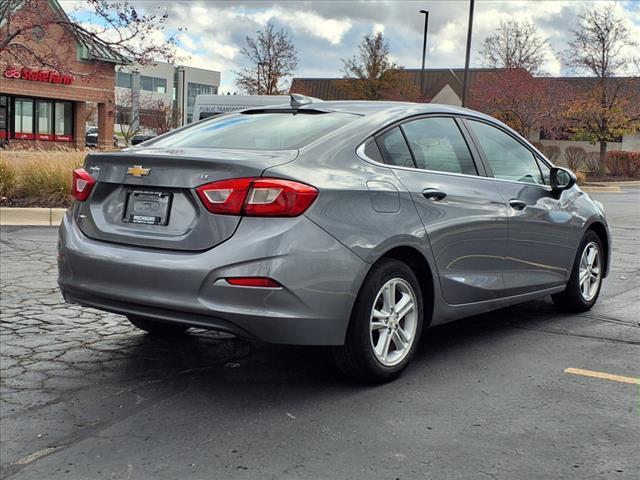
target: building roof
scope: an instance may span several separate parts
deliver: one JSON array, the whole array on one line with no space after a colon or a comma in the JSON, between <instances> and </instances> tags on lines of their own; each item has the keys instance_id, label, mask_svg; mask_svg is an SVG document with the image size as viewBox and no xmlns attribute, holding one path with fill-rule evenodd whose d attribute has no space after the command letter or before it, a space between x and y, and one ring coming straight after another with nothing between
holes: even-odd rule
<instances>
[{"instance_id":1,"label":"building roof","mask_svg":"<svg viewBox=\"0 0 640 480\"><path fill-rule=\"evenodd\" d=\"M114 50L104 42L95 36L90 35L71 24L68 28L75 37L80 46L79 55L83 60L94 60L119 64L129 64L133 62L130 59Z\"/></svg>"},{"instance_id":2,"label":"building roof","mask_svg":"<svg viewBox=\"0 0 640 480\"><path fill-rule=\"evenodd\" d=\"M291 87L291 92L299 93L328 100L348 100L348 94L339 88L341 82L345 80L344 78L294 78ZM457 95L461 97L464 74L464 69L425 69L424 84L422 95L428 102L448 84ZM477 78L488 73L495 73L498 69L480 68L471 68L469 72L469 85ZM421 77L421 69L403 69L402 72L407 75L412 84L420 87Z\"/></svg>"},{"instance_id":3,"label":"building roof","mask_svg":"<svg viewBox=\"0 0 640 480\"><path fill-rule=\"evenodd\" d=\"M298 93L327 100L349 100L348 90L340 88L340 84L346 80L342 78L294 78L291 87L291 93ZM422 101L429 102L448 85L458 97L462 98L462 87L464 75L464 69L425 69L424 84L422 91ZM559 96L568 88L573 91L593 88L600 80L596 77L534 77L524 69L520 69L517 74L524 78L528 78L545 86L548 94ZM507 69L473 68L469 69L468 90L470 97L474 97L474 86L490 84L495 81L496 76ZM612 77L609 84L616 87L620 84L621 88L640 91L640 77ZM420 86L421 69L402 69L414 85ZM483 104L490 100L482 97L475 99L478 104L474 107L484 111Z\"/></svg>"}]
</instances>

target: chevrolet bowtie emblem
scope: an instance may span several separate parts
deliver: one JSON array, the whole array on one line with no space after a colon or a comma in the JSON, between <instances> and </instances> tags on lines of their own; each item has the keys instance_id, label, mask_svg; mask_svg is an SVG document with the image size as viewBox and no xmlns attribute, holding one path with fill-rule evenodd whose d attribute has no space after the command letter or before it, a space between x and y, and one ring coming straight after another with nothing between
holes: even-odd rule
<instances>
[{"instance_id":1,"label":"chevrolet bowtie emblem","mask_svg":"<svg viewBox=\"0 0 640 480\"><path fill-rule=\"evenodd\" d=\"M138 165L134 165L133 167L129 167L127 170L127 174L136 177L148 176L150 172L150 168L143 168L142 166Z\"/></svg>"}]
</instances>

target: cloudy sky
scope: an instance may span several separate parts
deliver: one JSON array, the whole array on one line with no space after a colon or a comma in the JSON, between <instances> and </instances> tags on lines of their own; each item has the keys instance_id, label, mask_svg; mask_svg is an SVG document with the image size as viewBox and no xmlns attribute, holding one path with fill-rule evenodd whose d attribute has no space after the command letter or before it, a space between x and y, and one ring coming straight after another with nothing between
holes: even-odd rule
<instances>
[{"instance_id":1,"label":"cloudy sky","mask_svg":"<svg viewBox=\"0 0 640 480\"><path fill-rule=\"evenodd\" d=\"M467 0L377 1L196 1L156 2L145 0L131 0L134 5L147 12L165 7L169 14L169 30L187 29L178 35L180 55L187 59L181 63L192 66L219 70L222 77L222 92L235 91L233 73L246 65L240 51L247 35L252 36L269 22L288 31L292 36L300 58L297 77L341 77L341 59L353 56L363 35L381 30L390 42L392 54L397 63L408 68L419 68L421 59L424 18L418 11L424 9L430 12L427 60L427 67L463 67L468 15ZM481 66L478 50L483 39L497 27L502 18L530 19L548 39L553 50L548 53L545 71L551 75L580 73L567 70L562 65L558 53L565 49L579 14L589 9L604 5L617 11L626 21L635 38L640 39L640 1L576 0L476 0L471 65ZM66 9L72 9L72 2L61 2ZM634 71L630 64L628 73Z\"/></svg>"}]
</instances>

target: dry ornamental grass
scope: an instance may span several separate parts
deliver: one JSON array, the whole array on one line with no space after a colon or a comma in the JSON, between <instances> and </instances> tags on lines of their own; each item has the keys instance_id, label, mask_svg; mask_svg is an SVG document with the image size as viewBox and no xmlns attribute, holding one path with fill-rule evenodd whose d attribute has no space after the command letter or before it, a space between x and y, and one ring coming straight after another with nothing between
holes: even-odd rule
<instances>
[{"instance_id":1,"label":"dry ornamental grass","mask_svg":"<svg viewBox=\"0 0 640 480\"><path fill-rule=\"evenodd\" d=\"M14 151L0 150L0 194L2 206L27 207L68 207L71 202L71 191L72 171L82 165L87 151Z\"/></svg>"}]
</instances>

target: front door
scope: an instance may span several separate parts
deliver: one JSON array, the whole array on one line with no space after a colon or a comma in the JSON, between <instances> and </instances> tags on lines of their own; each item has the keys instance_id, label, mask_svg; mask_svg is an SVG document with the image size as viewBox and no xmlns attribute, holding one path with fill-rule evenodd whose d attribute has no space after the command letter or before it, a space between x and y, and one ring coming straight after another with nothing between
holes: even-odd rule
<instances>
[{"instance_id":1,"label":"front door","mask_svg":"<svg viewBox=\"0 0 640 480\"><path fill-rule=\"evenodd\" d=\"M507 206L509 217L509 238L505 266L506 295L514 295L564 284L567 280L574 260L575 247L579 242L580 228L569 207L571 198L577 194L572 189L559 195L549 188L549 167L524 144L510 134L484 122L466 121L484 156L487 167L498 181L499 186Z\"/></svg>"},{"instance_id":2,"label":"front door","mask_svg":"<svg viewBox=\"0 0 640 480\"><path fill-rule=\"evenodd\" d=\"M507 217L506 206L494 179L479 176L477 167L455 119L451 117L426 117L404 123L386 132L375 139L386 162L400 168L392 168L396 176L411 193L415 205L426 229L435 261L444 298L449 304L459 304L490 300L502 296L504 288L503 277L504 255L507 245Z\"/></svg>"}]
</instances>

